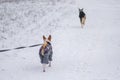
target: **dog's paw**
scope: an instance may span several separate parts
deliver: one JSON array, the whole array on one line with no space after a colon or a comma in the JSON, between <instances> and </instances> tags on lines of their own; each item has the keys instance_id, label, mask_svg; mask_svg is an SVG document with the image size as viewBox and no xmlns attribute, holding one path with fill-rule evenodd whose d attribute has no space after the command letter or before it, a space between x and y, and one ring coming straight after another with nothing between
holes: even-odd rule
<instances>
[{"instance_id":1,"label":"dog's paw","mask_svg":"<svg viewBox=\"0 0 120 80\"><path fill-rule=\"evenodd\" d=\"M51 64L47 65L50 67L51 67Z\"/></svg>"}]
</instances>

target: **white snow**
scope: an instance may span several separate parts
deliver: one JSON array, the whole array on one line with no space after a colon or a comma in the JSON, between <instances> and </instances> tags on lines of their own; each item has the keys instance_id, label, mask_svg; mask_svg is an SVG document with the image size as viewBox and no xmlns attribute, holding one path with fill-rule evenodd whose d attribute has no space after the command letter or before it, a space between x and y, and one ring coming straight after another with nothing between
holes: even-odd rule
<instances>
[{"instance_id":1,"label":"white snow","mask_svg":"<svg viewBox=\"0 0 120 80\"><path fill-rule=\"evenodd\" d=\"M120 11L120 0L68 0L70 1L60 0L53 2L56 0L45 0L47 1L39 0L24 0L26 1L21 0L20 2L10 2L0 3L0 50L10 48L10 49L21 46L29 46L29 45L42 43L42 35L47 35L52 34L52 39L53 53L54 51L53 57L52 68L47 67L46 72L42 72L42 67L40 63L39 55L38 54L40 46L32 48L27 48L20 50L14 50L2 53L0 53L0 80L120 80L120 23L120 15L119 17ZM80 22L78 16L78 8L83 8L87 16L86 23L83 29L80 26Z\"/></svg>"}]
</instances>

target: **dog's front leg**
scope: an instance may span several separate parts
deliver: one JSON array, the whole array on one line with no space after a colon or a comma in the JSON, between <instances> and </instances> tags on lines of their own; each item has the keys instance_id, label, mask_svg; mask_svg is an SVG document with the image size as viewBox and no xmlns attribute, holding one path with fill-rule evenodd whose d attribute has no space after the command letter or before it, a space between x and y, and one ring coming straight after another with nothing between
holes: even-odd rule
<instances>
[{"instance_id":1,"label":"dog's front leg","mask_svg":"<svg viewBox=\"0 0 120 80\"><path fill-rule=\"evenodd\" d=\"M51 67L51 61L49 61L49 67Z\"/></svg>"}]
</instances>

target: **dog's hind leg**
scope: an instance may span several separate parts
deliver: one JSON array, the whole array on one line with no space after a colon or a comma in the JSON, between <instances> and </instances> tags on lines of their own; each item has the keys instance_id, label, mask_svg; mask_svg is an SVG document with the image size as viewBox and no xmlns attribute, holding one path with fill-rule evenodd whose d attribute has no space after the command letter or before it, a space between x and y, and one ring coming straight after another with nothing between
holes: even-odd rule
<instances>
[{"instance_id":1,"label":"dog's hind leg","mask_svg":"<svg viewBox=\"0 0 120 80\"><path fill-rule=\"evenodd\" d=\"M84 25L82 21L81 22L81 27L82 29Z\"/></svg>"},{"instance_id":2,"label":"dog's hind leg","mask_svg":"<svg viewBox=\"0 0 120 80\"><path fill-rule=\"evenodd\" d=\"M81 23L81 24L82 29L85 24L86 17L83 17Z\"/></svg>"},{"instance_id":3,"label":"dog's hind leg","mask_svg":"<svg viewBox=\"0 0 120 80\"><path fill-rule=\"evenodd\" d=\"M85 25L86 16L85 18L84 16L82 24L83 23Z\"/></svg>"},{"instance_id":4,"label":"dog's hind leg","mask_svg":"<svg viewBox=\"0 0 120 80\"><path fill-rule=\"evenodd\" d=\"M43 66L43 72L45 72L46 64L41 65Z\"/></svg>"},{"instance_id":5,"label":"dog's hind leg","mask_svg":"<svg viewBox=\"0 0 120 80\"><path fill-rule=\"evenodd\" d=\"M83 29L82 21L81 17L80 19L80 24Z\"/></svg>"}]
</instances>

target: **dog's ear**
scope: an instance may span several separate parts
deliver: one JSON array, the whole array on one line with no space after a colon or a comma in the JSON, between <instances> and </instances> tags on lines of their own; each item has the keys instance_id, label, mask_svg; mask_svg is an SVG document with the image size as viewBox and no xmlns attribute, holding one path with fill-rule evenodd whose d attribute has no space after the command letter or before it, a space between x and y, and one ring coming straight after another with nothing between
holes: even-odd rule
<instances>
[{"instance_id":1,"label":"dog's ear","mask_svg":"<svg viewBox=\"0 0 120 80\"><path fill-rule=\"evenodd\" d=\"M84 8L80 9L83 11Z\"/></svg>"},{"instance_id":2,"label":"dog's ear","mask_svg":"<svg viewBox=\"0 0 120 80\"><path fill-rule=\"evenodd\" d=\"M43 39L45 42L46 38L43 34Z\"/></svg>"},{"instance_id":3,"label":"dog's ear","mask_svg":"<svg viewBox=\"0 0 120 80\"><path fill-rule=\"evenodd\" d=\"M78 8L79 10L80 13L80 8Z\"/></svg>"},{"instance_id":4,"label":"dog's ear","mask_svg":"<svg viewBox=\"0 0 120 80\"><path fill-rule=\"evenodd\" d=\"M49 35L48 40L51 41L51 37L52 39L51 35Z\"/></svg>"}]
</instances>

